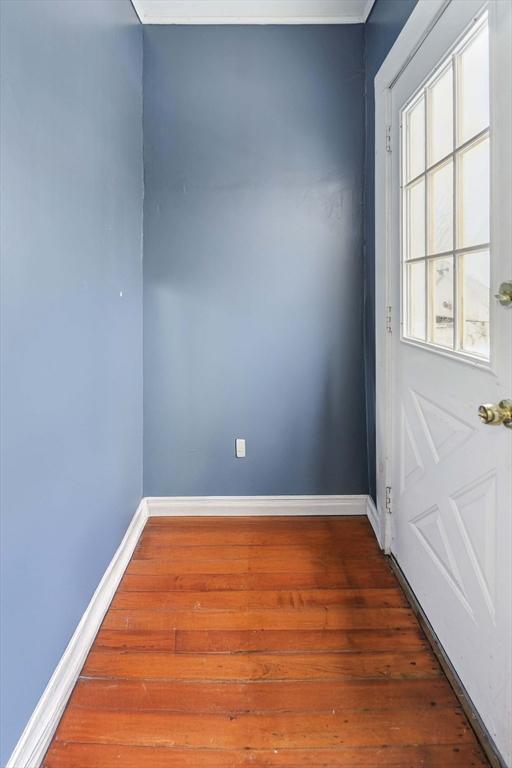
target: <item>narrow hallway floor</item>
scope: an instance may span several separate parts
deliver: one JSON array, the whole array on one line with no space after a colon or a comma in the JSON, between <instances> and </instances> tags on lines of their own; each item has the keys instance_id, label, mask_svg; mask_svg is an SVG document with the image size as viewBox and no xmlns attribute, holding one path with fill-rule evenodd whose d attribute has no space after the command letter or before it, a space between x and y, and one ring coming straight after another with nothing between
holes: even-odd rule
<instances>
[{"instance_id":1,"label":"narrow hallway floor","mask_svg":"<svg viewBox=\"0 0 512 768\"><path fill-rule=\"evenodd\" d=\"M464 768L488 765L473 733L365 517L150 517L92 648L43 764L44 768L233 768L242 766L304 768Z\"/></svg>"}]
</instances>

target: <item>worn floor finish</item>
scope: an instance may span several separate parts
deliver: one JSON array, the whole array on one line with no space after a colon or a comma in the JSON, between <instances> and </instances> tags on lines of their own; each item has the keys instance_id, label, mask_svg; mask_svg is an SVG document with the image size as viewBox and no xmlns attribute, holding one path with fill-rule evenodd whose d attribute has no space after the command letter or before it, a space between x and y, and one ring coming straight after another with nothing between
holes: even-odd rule
<instances>
[{"instance_id":1,"label":"worn floor finish","mask_svg":"<svg viewBox=\"0 0 512 768\"><path fill-rule=\"evenodd\" d=\"M44 768L219 768L283 766L298 768L468 768L487 765L473 734L384 557L379 551L366 518L154 518L150 519L93 646L44 763Z\"/></svg>"}]
</instances>

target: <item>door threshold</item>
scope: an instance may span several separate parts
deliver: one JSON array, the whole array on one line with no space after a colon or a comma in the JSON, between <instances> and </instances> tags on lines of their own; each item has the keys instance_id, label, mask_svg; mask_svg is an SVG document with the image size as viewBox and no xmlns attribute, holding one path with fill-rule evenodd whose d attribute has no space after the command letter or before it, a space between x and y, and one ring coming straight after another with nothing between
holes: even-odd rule
<instances>
[{"instance_id":1,"label":"door threshold","mask_svg":"<svg viewBox=\"0 0 512 768\"><path fill-rule=\"evenodd\" d=\"M464 712L489 763L492 768L507 768L494 742L443 647L432 627L405 575L393 555L389 555L390 564L411 607L428 641Z\"/></svg>"}]
</instances>

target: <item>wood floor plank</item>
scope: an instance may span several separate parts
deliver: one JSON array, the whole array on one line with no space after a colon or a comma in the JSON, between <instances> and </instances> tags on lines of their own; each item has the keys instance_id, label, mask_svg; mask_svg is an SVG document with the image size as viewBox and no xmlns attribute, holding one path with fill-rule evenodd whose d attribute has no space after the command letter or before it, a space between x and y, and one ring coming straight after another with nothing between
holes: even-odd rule
<instances>
[{"instance_id":1,"label":"wood floor plank","mask_svg":"<svg viewBox=\"0 0 512 768\"><path fill-rule=\"evenodd\" d=\"M131 745L221 749L265 749L306 748L310 749L341 746L359 746L362 742L367 746L453 743L457 744L472 743L474 736L461 711L452 708L381 711L360 711L335 713L212 715L208 714L194 715L177 713L112 711L83 708L69 708L64 715L57 736L57 740Z\"/></svg>"},{"instance_id":2,"label":"wood floor plank","mask_svg":"<svg viewBox=\"0 0 512 768\"><path fill-rule=\"evenodd\" d=\"M262 750L196 750L173 748L161 748L65 742L56 741L43 764L43 768L482 768L487 765L478 748L471 744L421 745L402 747L383 746L371 747L339 747L335 749Z\"/></svg>"},{"instance_id":3,"label":"wood floor plank","mask_svg":"<svg viewBox=\"0 0 512 768\"><path fill-rule=\"evenodd\" d=\"M168 533L172 532L181 533L195 532L206 535L220 531L235 535L247 531L269 533L269 531L286 531L307 533L313 531L334 531L347 534L358 533L370 533L369 520L363 515L342 517L328 516L309 517L285 516L268 518L249 516L237 518L235 526L229 517L214 517L206 516L193 518L189 517L175 517L169 518L149 517L143 533L163 532Z\"/></svg>"},{"instance_id":4,"label":"wood floor plank","mask_svg":"<svg viewBox=\"0 0 512 768\"><path fill-rule=\"evenodd\" d=\"M309 572L291 571L286 572L230 573L179 573L166 567L151 568L152 563L146 563L146 573L134 573L131 567L123 578L118 591L163 591L167 592L180 591L258 590L309 589L381 588L386 589L396 587L396 579L391 570L380 565L376 568L370 563L362 569L360 561L345 561L338 563L329 572L322 563L317 563L314 569L309 568Z\"/></svg>"},{"instance_id":5,"label":"wood floor plank","mask_svg":"<svg viewBox=\"0 0 512 768\"><path fill-rule=\"evenodd\" d=\"M346 606L356 608L394 608L407 606L404 594L396 587L388 589L302 590L262 590L171 592L120 592L115 596L111 607L116 609L187 610L209 610L287 609L319 608L327 606Z\"/></svg>"},{"instance_id":6,"label":"wood floor plank","mask_svg":"<svg viewBox=\"0 0 512 768\"><path fill-rule=\"evenodd\" d=\"M341 552L357 552L359 548L364 551L378 551L377 539L369 537L365 529L340 530L326 528L303 530L297 528L283 529L278 528L263 530L238 529L226 530L218 529L199 535L194 531L169 531L161 529L143 532L139 544L177 547L188 549L193 548L226 547L290 548L291 550L310 547L318 549L322 548L331 549Z\"/></svg>"},{"instance_id":7,"label":"wood floor plank","mask_svg":"<svg viewBox=\"0 0 512 768\"><path fill-rule=\"evenodd\" d=\"M269 654L261 653L245 654L174 654L170 653L117 651L97 648L92 650L86 661L82 674L86 677L187 680L206 681L297 680L301 679L330 680L349 678L433 678L441 676L439 667L432 654L426 650L395 652L369 652L347 653Z\"/></svg>"},{"instance_id":8,"label":"wood floor plank","mask_svg":"<svg viewBox=\"0 0 512 768\"><path fill-rule=\"evenodd\" d=\"M351 680L322 682L307 680L299 682L257 683L197 683L155 680L89 679L81 678L77 684L71 702L72 706L106 710L158 711L217 714L261 713L268 712L327 712L360 709L368 710L412 708L457 708L457 700L442 678L426 679Z\"/></svg>"},{"instance_id":9,"label":"wood floor plank","mask_svg":"<svg viewBox=\"0 0 512 768\"><path fill-rule=\"evenodd\" d=\"M104 648L148 651L153 650L171 652L176 651L176 630L160 631L151 631L143 630L135 631L111 630L100 628L94 643L94 648Z\"/></svg>"},{"instance_id":10,"label":"wood floor plank","mask_svg":"<svg viewBox=\"0 0 512 768\"><path fill-rule=\"evenodd\" d=\"M157 515L147 519L144 533L152 531L156 528L166 531L195 531L199 537L220 530L232 532L249 530L265 532L283 530L300 531L331 530L345 531L349 534L356 530L365 531L368 535L372 535L371 525L366 515L286 515L258 516L250 515L234 517L230 517L223 515L190 515L177 517Z\"/></svg>"},{"instance_id":11,"label":"wood floor plank","mask_svg":"<svg viewBox=\"0 0 512 768\"><path fill-rule=\"evenodd\" d=\"M292 653L314 651L320 652L331 651L415 650L428 647L426 641L419 627L409 629L355 630L206 630L131 631L100 629L95 641L95 647L114 648L130 650L149 650L174 651L178 653L238 653L260 651Z\"/></svg>"},{"instance_id":12,"label":"wood floor plank","mask_svg":"<svg viewBox=\"0 0 512 768\"><path fill-rule=\"evenodd\" d=\"M280 562L320 559L341 560L345 552L350 552L350 557L367 557L378 552L377 542L369 541L367 537L358 537L348 544L340 543L326 532L318 542L301 541L301 535L295 534L291 543L280 543L278 535L270 537L266 543L251 542L235 543L227 543L224 536L223 544L193 545L181 545L173 538L167 542L159 537L155 540L144 537L134 551L133 559L165 559L177 563L190 561L199 562L213 560L241 560L250 562L263 558ZM291 539L292 534L287 534L286 538Z\"/></svg>"},{"instance_id":13,"label":"wood floor plank","mask_svg":"<svg viewBox=\"0 0 512 768\"><path fill-rule=\"evenodd\" d=\"M222 577L236 575L240 576L250 575L259 580L260 576L267 575L267 581L276 574L282 579L286 576L297 579L327 577L333 580L353 577L363 579L362 586L366 586L369 579L376 580L384 579L389 576L389 566L381 560L367 562L369 557L359 558L350 558L306 557L283 561L262 557L258 559L225 560L219 559L204 561L196 561L192 558L178 564L164 557L163 559L132 559L125 574L132 575L165 575L183 578L192 575L197 577L216 574ZM362 572L368 569L368 573L363 576ZM358 586L362 582L357 582L352 586ZM255 582L259 588L259 581Z\"/></svg>"},{"instance_id":14,"label":"wood floor plank","mask_svg":"<svg viewBox=\"0 0 512 768\"><path fill-rule=\"evenodd\" d=\"M270 609L199 611L157 611L149 609L110 609L102 625L108 629L158 630L185 629L226 629L230 630L247 629L286 629L293 630L316 629L378 629L409 628L417 626L417 621L409 609L396 608L380 609L327 607L298 610L278 611Z\"/></svg>"},{"instance_id":15,"label":"wood floor plank","mask_svg":"<svg viewBox=\"0 0 512 768\"><path fill-rule=\"evenodd\" d=\"M94 643L43 764L43 768L313 768L482 768L487 764L471 730L387 562L378 548L367 517L197 517L189 518L150 518Z\"/></svg>"},{"instance_id":16,"label":"wood floor plank","mask_svg":"<svg viewBox=\"0 0 512 768\"><path fill-rule=\"evenodd\" d=\"M191 557L178 563L170 559L163 553L162 558L133 558L128 566L127 573L132 574L219 574L236 574L297 573L315 575L326 573L335 574L346 570L346 560L338 558L318 557L298 557L294 559L284 560L262 557L249 560L248 558L236 559L217 559L197 561ZM369 558L365 557L357 558L358 562L356 567L362 568Z\"/></svg>"},{"instance_id":17,"label":"wood floor plank","mask_svg":"<svg viewBox=\"0 0 512 768\"><path fill-rule=\"evenodd\" d=\"M335 651L417 650L428 647L424 636L419 627L405 629L337 630L219 630L176 630L175 651L179 653L233 653L263 651L295 652L314 651L320 652Z\"/></svg>"}]
</instances>

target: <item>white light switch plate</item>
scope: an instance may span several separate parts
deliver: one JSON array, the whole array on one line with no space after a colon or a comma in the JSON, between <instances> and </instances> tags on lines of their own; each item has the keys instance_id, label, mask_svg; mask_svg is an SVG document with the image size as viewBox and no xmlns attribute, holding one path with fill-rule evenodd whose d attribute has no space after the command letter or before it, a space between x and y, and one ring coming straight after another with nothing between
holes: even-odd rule
<instances>
[{"instance_id":1,"label":"white light switch plate","mask_svg":"<svg viewBox=\"0 0 512 768\"><path fill-rule=\"evenodd\" d=\"M246 455L246 444L245 439L239 438L235 438L235 454L237 458L244 458Z\"/></svg>"}]
</instances>

